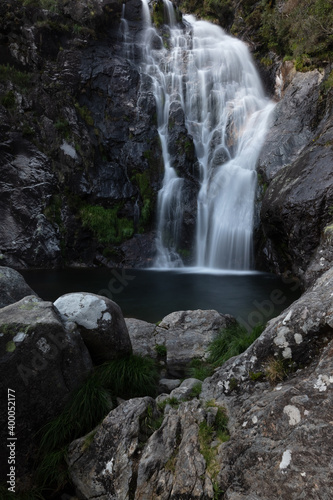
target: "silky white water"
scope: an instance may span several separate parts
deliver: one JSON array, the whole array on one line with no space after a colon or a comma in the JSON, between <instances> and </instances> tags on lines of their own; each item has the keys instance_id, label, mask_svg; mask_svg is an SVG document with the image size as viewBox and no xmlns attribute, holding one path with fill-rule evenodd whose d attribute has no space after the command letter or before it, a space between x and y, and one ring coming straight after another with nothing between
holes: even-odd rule
<instances>
[{"instance_id":1,"label":"silky white water","mask_svg":"<svg viewBox=\"0 0 333 500\"><path fill-rule=\"evenodd\" d=\"M143 0L143 15L145 22L142 71L150 76L157 107L158 129L162 146L165 172L162 187L158 195L157 257L155 267L175 267L183 265L177 250L183 215L182 198L183 179L177 176L167 147L169 111L173 102L180 102L185 114L186 126L193 139L200 166L200 189L197 202L197 220L195 248L195 261L197 266L213 268L246 270L251 268L254 207L257 178L255 168L268 126L273 104L266 98L248 50L244 43L227 35L220 27L204 21L198 21L192 16L184 16L185 26L177 25L172 2L164 0L169 26L168 47L152 25L147 0Z\"/></svg>"}]
</instances>

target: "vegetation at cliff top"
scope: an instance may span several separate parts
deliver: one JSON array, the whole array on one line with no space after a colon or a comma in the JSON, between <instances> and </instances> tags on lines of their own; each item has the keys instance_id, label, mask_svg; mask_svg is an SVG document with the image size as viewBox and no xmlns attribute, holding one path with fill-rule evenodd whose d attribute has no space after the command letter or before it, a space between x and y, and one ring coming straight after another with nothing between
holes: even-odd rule
<instances>
[{"instance_id":1,"label":"vegetation at cliff top","mask_svg":"<svg viewBox=\"0 0 333 500\"><path fill-rule=\"evenodd\" d=\"M234 0L184 0L179 4L182 11L188 13L193 13L202 18L217 22L236 36L251 38L256 47L257 55L263 57L271 51L282 57L294 60L298 71L309 69L333 61L333 4L331 0L287 0L280 2L273 0L242 0L238 3Z\"/></svg>"}]
</instances>

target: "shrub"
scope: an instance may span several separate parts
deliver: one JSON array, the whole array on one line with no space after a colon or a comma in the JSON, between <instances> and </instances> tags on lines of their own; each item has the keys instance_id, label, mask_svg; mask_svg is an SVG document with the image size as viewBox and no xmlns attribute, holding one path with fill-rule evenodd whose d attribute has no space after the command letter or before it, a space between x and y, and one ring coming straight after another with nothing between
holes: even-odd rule
<instances>
[{"instance_id":1,"label":"shrub","mask_svg":"<svg viewBox=\"0 0 333 500\"><path fill-rule=\"evenodd\" d=\"M6 83L6 82L10 81L22 90L26 90L31 86L32 80L32 74L20 71L8 64L6 65L0 65L0 82Z\"/></svg>"}]
</instances>

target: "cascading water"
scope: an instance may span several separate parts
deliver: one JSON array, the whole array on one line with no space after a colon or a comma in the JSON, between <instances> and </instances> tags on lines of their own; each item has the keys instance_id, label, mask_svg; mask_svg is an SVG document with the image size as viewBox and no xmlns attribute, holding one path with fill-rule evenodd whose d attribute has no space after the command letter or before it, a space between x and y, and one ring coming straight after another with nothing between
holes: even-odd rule
<instances>
[{"instance_id":1,"label":"cascading water","mask_svg":"<svg viewBox=\"0 0 333 500\"><path fill-rule=\"evenodd\" d=\"M183 179L179 177L173 167L167 144L169 112L173 101L181 104L185 114L186 126L193 139L201 172L201 185L197 202L196 265L225 269L251 269L254 200L257 182L255 167L265 136L273 105L265 96L258 76L247 48L242 42L225 34L221 28L204 21L196 21L193 16L184 16L185 26L177 26L173 6L169 0L164 0L164 8L168 15L170 36L167 49L163 41L152 26L149 14L148 0L143 0L143 10L146 27L143 40L144 51L142 71L151 76L157 106L158 128L162 146L165 171L163 184L158 196L157 258L155 263L156 267L175 267L183 264L176 250L182 219L182 193Z\"/></svg>"}]
</instances>

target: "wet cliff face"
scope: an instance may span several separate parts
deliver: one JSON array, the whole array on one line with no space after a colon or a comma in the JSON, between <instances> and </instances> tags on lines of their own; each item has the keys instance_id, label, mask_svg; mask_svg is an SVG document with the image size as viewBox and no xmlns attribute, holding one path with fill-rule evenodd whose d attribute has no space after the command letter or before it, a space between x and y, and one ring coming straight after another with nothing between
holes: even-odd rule
<instances>
[{"instance_id":1,"label":"wet cliff face","mask_svg":"<svg viewBox=\"0 0 333 500\"><path fill-rule=\"evenodd\" d=\"M333 180L332 176L333 154L333 121L332 102L333 94L329 69L321 72L317 70L305 73L297 73L289 63L283 65L278 76L280 99L276 106L271 126L259 163L260 183L263 196L261 208L261 224L257 233L258 239L257 262L259 267L271 270L280 274L290 271L300 278L306 286L311 284L315 278L332 265L332 253L330 248L333 196Z\"/></svg>"},{"instance_id":2,"label":"wet cliff face","mask_svg":"<svg viewBox=\"0 0 333 500\"><path fill-rule=\"evenodd\" d=\"M155 103L148 82L142 79L135 61L129 62L126 58L121 30L121 3L104 1L50 2L49 10L41 10L41 2L24 2L13 0L1 4L0 108L1 124L0 146L1 178L1 214L0 247L2 263L17 267L34 266L49 267L72 263L92 264L97 263L127 265L149 261L153 254L153 234L156 197L163 174L160 145L157 132ZM141 0L132 0L126 4L126 15L131 36L141 29ZM121 245L134 238L129 263Z\"/></svg>"}]
</instances>

